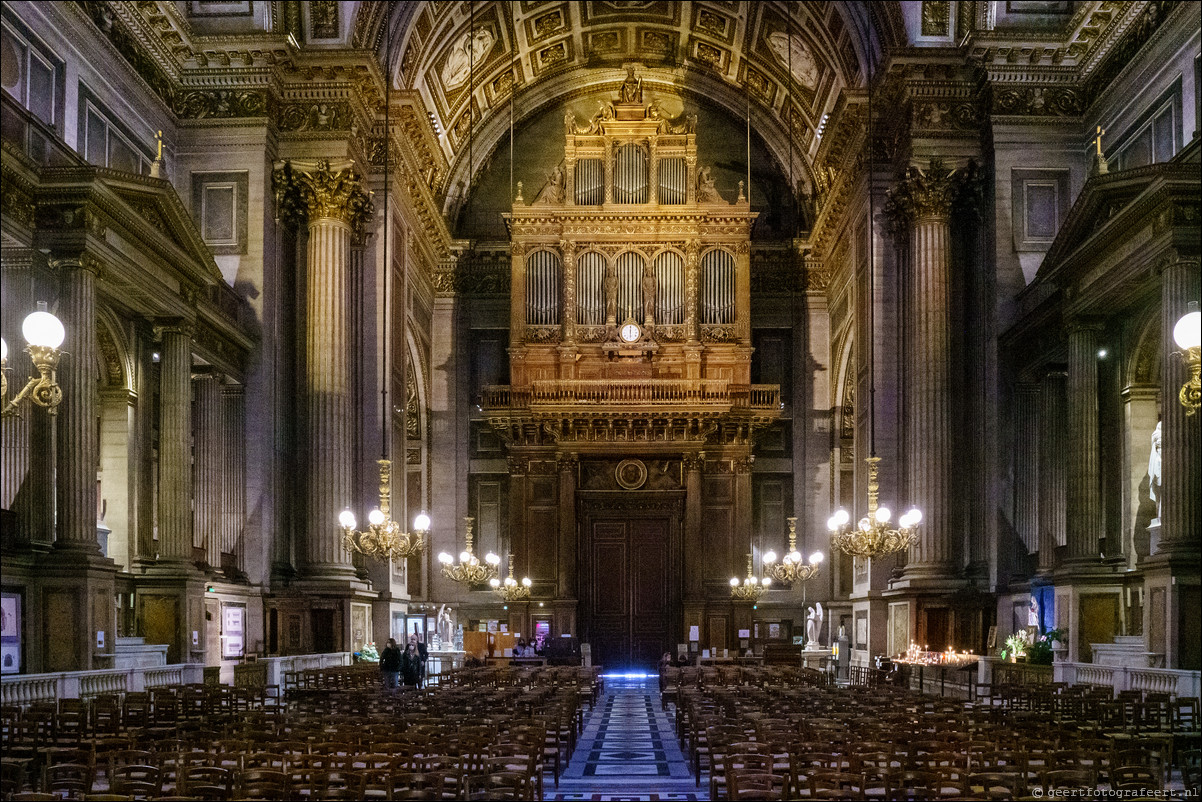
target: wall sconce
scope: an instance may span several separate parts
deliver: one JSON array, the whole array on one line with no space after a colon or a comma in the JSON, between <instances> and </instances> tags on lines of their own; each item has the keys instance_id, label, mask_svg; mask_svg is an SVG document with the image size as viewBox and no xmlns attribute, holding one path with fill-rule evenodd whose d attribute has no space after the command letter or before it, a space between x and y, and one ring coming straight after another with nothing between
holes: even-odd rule
<instances>
[{"instance_id":1,"label":"wall sconce","mask_svg":"<svg viewBox=\"0 0 1202 802\"><path fill-rule=\"evenodd\" d=\"M28 344L25 350L29 353L39 375L30 378L21 391L11 401L7 401L8 382L6 377L8 349L7 343L0 337L0 399L5 399L1 415L7 417L19 414L19 405L28 398L52 415L56 413L56 409L62 398L62 392L56 380L55 370L62 352L58 350L65 338L65 330L61 322L52 314L47 311L45 302L38 302L38 310L27 316L22 325L22 333Z\"/></svg>"},{"instance_id":2,"label":"wall sconce","mask_svg":"<svg viewBox=\"0 0 1202 802\"><path fill-rule=\"evenodd\" d=\"M1179 393L1179 401L1185 408L1187 417L1196 414L1202 404L1202 380L1199 375L1202 370L1202 357L1200 357L1200 346L1202 346L1202 315L1199 311L1197 302L1189 302L1187 313L1176 324L1173 331L1174 340L1182 352L1183 358L1190 371L1190 378L1183 384Z\"/></svg>"}]
</instances>

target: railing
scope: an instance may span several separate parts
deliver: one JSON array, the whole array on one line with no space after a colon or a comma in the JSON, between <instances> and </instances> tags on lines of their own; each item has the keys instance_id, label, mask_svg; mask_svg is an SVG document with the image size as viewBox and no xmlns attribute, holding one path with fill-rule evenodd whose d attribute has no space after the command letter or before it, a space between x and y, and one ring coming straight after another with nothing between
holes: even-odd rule
<instances>
[{"instance_id":1,"label":"railing","mask_svg":"<svg viewBox=\"0 0 1202 802\"><path fill-rule=\"evenodd\" d=\"M1053 670L1051 666L1034 665L1015 663L998 662L993 665L993 680L995 684L1035 685L1052 683L1053 679Z\"/></svg>"},{"instance_id":2,"label":"railing","mask_svg":"<svg viewBox=\"0 0 1202 802\"><path fill-rule=\"evenodd\" d=\"M1202 695L1202 672L1170 669L1104 666L1082 663L1059 662L1054 665L1055 678L1056 682L1112 688L1117 696L1120 691L1133 690L1172 694L1178 697L1197 697Z\"/></svg>"},{"instance_id":3,"label":"railing","mask_svg":"<svg viewBox=\"0 0 1202 802\"><path fill-rule=\"evenodd\" d=\"M750 385L732 384L724 379L652 379L634 380L576 379L572 380L536 380L529 387L488 386L483 389L483 406L487 409L555 407L570 406L666 406L673 405L735 410L777 410L782 405L779 385Z\"/></svg>"},{"instance_id":4,"label":"railing","mask_svg":"<svg viewBox=\"0 0 1202 802\"><path fill-rule=\"evenodd\" d=\"M190 663L155 667L135 667L127 669L114 669L7 676L0 679L0 703L5 705L26 706L35 702L59 699L85 699L107 694L122 694L170 685L196 683L201 681L203 665Z\"/></svg>"}]
</instances>

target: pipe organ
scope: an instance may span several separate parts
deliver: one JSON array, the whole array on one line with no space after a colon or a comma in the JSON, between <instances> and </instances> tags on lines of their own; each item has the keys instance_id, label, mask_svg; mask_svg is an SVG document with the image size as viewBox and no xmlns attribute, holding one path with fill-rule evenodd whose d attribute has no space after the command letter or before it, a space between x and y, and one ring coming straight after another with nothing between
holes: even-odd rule
<instances>
[{"instance_id":1,"label":"pipe organ","mask_svg":"<svg viewBox=\"0 0 1202 802\"><path fill-rule=\"evenodd\" d=\"M567 115L564 157L532 204L518 198L506 216L511 234L510 385L483 388L482 414L506 444L509 470L508 533L518 572L534 579L534 595L555 611L557 632L574 632L594 644L594 659L655 659L694 626L725 643L706 611L721 607L724 626L734 627L727 578L741 571L751 525L750 457L753 432L779 416L780 387L751 385L750 234L755 217L740 186L716 187L698 158L695 116L664 120L655 104L641 103L641 84L629 77L622 98L585 123ZM603 618L601 597L627 593L636 582L650 582L636 592L637 599L657 599L625 622ZM626 558L638 576L607 570ZM527 631L528 622L510 619L517 631Z\"/></svg>"}]
</instances>

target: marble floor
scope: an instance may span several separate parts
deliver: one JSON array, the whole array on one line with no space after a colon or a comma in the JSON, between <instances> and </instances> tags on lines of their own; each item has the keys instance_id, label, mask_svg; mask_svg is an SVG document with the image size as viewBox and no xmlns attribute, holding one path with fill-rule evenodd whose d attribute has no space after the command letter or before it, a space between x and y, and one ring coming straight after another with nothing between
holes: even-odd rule
<instances>
[{"instance_id":1,"label":"marble floor","mask_svg":"<svg viewBox=\"0 0 1202 802\"><path fill-rule=\"evenodd\" d=\"M705 784L699 789L676 739L673 721L661 710L657 677L613 676L605 679L605 692L594 709L587 714L584 731L557 789L547 788L547 799L604 802L624 800L697 800L705 798Z\"/></svg>"}]
</instances>

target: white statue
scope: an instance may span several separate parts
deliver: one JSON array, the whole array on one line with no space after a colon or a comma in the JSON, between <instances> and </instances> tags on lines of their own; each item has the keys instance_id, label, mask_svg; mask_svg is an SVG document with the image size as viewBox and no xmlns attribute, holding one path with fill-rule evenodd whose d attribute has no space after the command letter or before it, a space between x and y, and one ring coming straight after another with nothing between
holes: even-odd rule
<instances>
[{"instance_id":1,"label":"white statue","mask_svg":"<svg viewBox=\"0 0 1202 802\"><path fill-rule=\"evenodd\" d=\"M816 603L816 606L807 608L806 635L806 649L817 649L821 647L819 641L824 614L821 603Z\"/></svg>"},{"instance_id":2,"label":"white statue","mask_svg":"<svg viewBox=\"0 0 1202 802\"><path fill-rule=\"evenodd\" d=\"M437 619L437 631L440 640L444 648L449 648L452 643L454 634L451 613L444 603L440 608Z\"/></svg>"},{"instance_id":3,"label":"white statue","mask_svg":"<svg viewBox=\"0 0 1202 802\"><path fill-rule=\"evenodd\" d=\"M1160 525L1160 519L1162 503L1161 489L1162 483L1162 472L1161 449L1162 431L1161 424L1159 420L1151 436L1151 450L1148 463L1149 489L1149 497L1156 505L1156 516L1150 525L1155 526Z\"/></svg>"}]
</instances>

